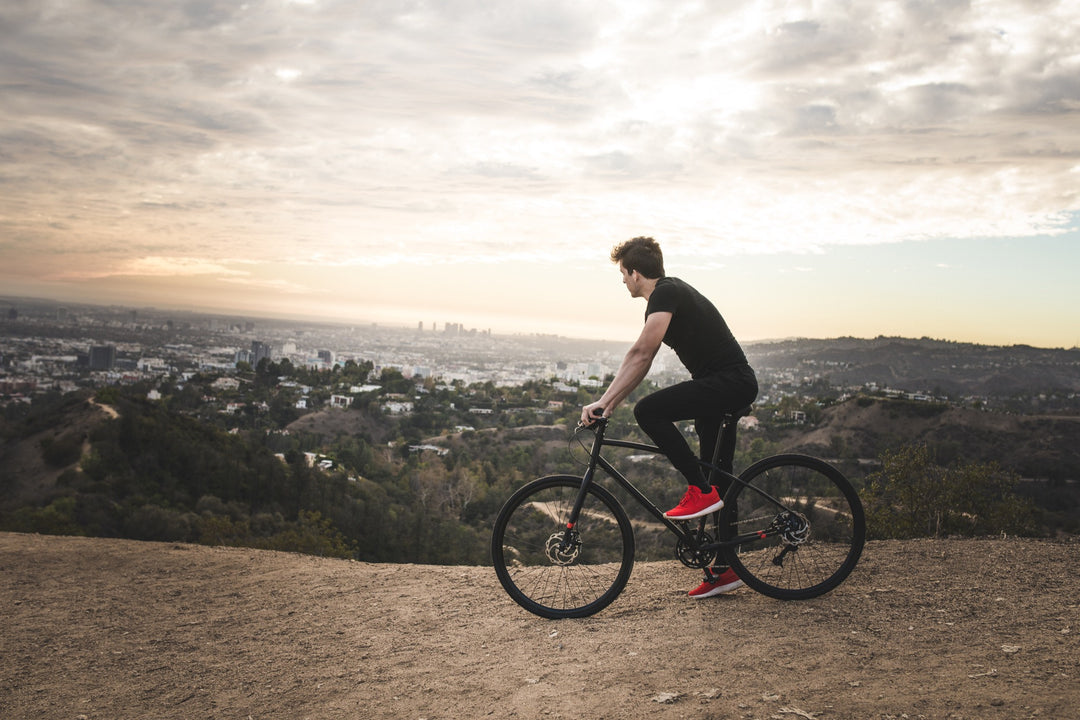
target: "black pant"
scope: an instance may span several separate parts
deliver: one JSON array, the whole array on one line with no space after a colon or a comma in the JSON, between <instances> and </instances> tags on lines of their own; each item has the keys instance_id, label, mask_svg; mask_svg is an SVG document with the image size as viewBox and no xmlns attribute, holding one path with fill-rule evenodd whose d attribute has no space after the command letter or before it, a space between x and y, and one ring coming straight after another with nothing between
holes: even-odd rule
<instances>
[{"instance_id":1,"label":"black pant","mask_svg":"<svg viewBox=\"0 0 1080 720\"><path fill-rule=\"evenodd\" d=\"M634 414L640 426L687 480L688 484L706 488L708 483L694 454L675 422L693 419L699 439L701 460L711 462L724 414L743 408L753 402L757 395L758 387L755 375L749 365L742 365L705 377L686 381L660 390L641 399L634 408ZM730 472L731 467L723 468Z\"/></svg>"}]
</instances>

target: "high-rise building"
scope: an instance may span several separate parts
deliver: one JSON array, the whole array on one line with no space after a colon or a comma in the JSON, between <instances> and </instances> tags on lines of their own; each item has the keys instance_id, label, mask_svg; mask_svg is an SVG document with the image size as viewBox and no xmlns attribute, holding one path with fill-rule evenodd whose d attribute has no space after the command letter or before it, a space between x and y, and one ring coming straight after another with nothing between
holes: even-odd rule
<instances>
[{"instance_id":1,"label":"high-rise building","mask_svg":"<svg viewBox=\"0 0 1080 720\"><path fill-rule=\"evenodd\" d=\"M116 347L112 345L94 346L90 347L89 364L91 370L111 370L115 366L116 360Z\"/></svg>"},{"instance_id":2,"label":"high-rise building","mask_svg":"<svg viewBox=\"0 0 1080 720\"><path fill-rule=\"evenodd\" d=\"M262 359L271 360L271 350L269 345L258 341L252 341L251 348L251 364L253 367L257 367Z\"/></svg>"}]
</instances>

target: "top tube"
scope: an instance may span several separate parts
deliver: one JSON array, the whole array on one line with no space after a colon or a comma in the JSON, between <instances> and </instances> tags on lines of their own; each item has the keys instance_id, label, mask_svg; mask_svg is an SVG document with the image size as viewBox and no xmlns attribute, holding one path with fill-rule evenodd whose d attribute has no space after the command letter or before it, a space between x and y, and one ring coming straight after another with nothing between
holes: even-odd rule
<instances>
[{"instance_id":1,"label":"top tube","mask_svg":"<svg viewBox=\"0 0 1080 720\"><path fill-rule=\"evenodd\" d=\"M591 425L579 425L579 429L593 429L602 447L619 447L644 451L658 454L661 453L660 448L655 445L631 441L607 438L605 434L610 417L600 417Z\"/></svg>"},{"instance_id":2,"label":"top tube","mask_svg":"<svg viewBox=\"0 0 1080 720\"><path fill-rule=\"evenodd\" d=\"M578 424L577 430L590 429L594 431L596 437L594 441L593 454L598 460L599 450L605 447L617 447L636 450L656 454L663 455L663 451L656 445L633 441L607 438L606 432L610 418L601 416L595 419L594 423L590 425ZM714 464L716 457L712 463L702 459L698 459L699 465L710 471L717 471L730 477L737 477L733 472L729 472ZM748 414L750 406L745 409L727 414L725 422ZM719 452L721 438L717 438L717 452ZM723 436L725 429L722 425L720 435Z\"/></svg>"}]
</instances>

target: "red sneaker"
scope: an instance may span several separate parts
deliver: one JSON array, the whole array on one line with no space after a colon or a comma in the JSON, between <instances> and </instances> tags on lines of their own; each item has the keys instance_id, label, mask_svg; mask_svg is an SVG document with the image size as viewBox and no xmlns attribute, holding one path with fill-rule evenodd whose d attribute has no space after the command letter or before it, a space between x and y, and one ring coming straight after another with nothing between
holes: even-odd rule
<instances>
[{"instance_id":1,"label":"red sneaker","mask_svg":"<svg viewBox=\"0 0 1080 720\"><path fill-rule=\"evenodd\" d=\"M668 519L685 520L697 518L720 510L724 505L715 487L710 488L710 493L704 493L696 486L690 486L678 505L664 514Z\"/></svg>"},{"instance_id":2,"label":"red sneaker","mask_svg":"<svg viewBox=\"0 0 1080 720\"><path fill-rule=\"evenodd\" d=\"M709 570L706 571L706 578L702 584L688 593L689 597L697 599L707 598L720 594L731 592L745 584L738 577L730 567L718 575Z\"/></svg>"}]
</instances>

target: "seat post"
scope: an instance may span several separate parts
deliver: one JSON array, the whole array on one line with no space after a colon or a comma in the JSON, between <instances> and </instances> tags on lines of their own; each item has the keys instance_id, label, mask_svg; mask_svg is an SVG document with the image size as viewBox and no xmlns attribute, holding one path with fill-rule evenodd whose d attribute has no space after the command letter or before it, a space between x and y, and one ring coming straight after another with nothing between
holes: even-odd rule
<instances>
[{"instance_id":1,"label":"seat post","mask_svg":"<svg viewBox=\"0 0 1080 720\"><path fill-rule=\"evenodd\" d=\"M733 464L736 445L737 428L739 419L750 414L753 406L748 406L737 411L725 413L722 418L719 432L713 454L712 465L730 474L734 474ZM730 503L730 516L731 521L727 526L717 528L720 540L728 540L736 536L735 519L738 515L737 502L733 499ZM716 487L722 498L726 495L731 483L725 479ZM711 467L709 471L710 483L714 478L715 472Z\"/></svg>"},{"instance_id":2,"label":"seat post","mask_svg":"<svg viewBox=\"0 0 1080 720\"><path fill-rule=\"evenodd\" d=\"M733 466L734 452L736 444L737 420L733 414L729 413L722 418L720 430L715 446L712 461L713 465L729 473L733 473Z\"/></svg>"},{"instance_id":3,"label":"seat post","mask_svg":"<svg viewBox=\"0 0 1080 720\"><path fill-rule=\"evenodd\" d=\"M734 456L736 447L738 419L750 414L752 408L748 406L739 410L725 413L722 418L719 432L714 449L712 460L712 465L730 474L734 474L733 467ZM714 479L715 473L710 467L709 474L710 484ZM727 482L721 489L721 494L726 488Z\"/></svg>"}]
</instances>

